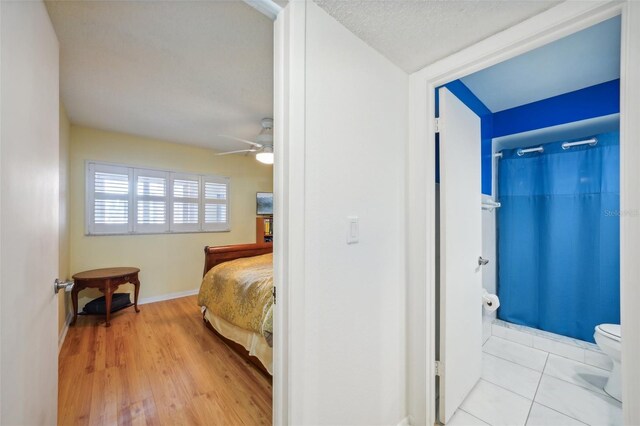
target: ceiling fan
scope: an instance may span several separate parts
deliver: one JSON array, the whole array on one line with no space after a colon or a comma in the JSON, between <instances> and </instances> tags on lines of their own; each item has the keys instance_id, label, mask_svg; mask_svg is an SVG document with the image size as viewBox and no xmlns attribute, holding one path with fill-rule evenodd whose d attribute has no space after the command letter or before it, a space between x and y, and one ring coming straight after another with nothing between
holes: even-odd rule
<instances>
[{"instance_id":1,"label":"ceiling fan","mask_svg":"<svg viewBox=\"0 0 640 426\"><path fill-rule=\"evenodd\" d=\"M256 152L256 159L265 164L273 164L274 160L273 147L273 118L262 118L261 123L262 129L256 138L256 142L227 135L219 135L219 136L252 145L248 149L219 153L218 156L242 153L251 153Z\"/></svg>"}]
</instances>

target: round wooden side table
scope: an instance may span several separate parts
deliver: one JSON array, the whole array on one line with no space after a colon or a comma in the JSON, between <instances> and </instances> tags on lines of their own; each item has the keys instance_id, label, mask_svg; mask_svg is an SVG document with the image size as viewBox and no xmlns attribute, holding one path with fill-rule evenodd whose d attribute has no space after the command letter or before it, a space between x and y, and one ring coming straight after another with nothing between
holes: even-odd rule
<instances>
[{"instance_id":1,"label":"round wooden side table","mask_svg":"<svg viewBox=\"0 0 640 426\"><path fill-rule=\"evenodd\" d=\"M131 267L114 267L112 268L107 268L84 271L73 275L74 283L71 294L74 312L74 317L71 325L76 323L78 312L78 292L87 288L97 288L105 295L106 313L106 327L110 326L111 307L112 295L120 285L130 283L135 286L134 307L136 312L141 311L137 308L140 283L138 278L139 268Z\"/></svg>"}]
</instances>

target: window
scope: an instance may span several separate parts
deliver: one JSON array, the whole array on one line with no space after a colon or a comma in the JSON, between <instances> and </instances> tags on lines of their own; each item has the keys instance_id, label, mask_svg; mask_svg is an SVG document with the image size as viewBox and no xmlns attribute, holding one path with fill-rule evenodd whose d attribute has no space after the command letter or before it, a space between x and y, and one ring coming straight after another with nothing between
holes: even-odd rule
<instances>
[{"instance_id":1,"label":"window","mask_svg":"<svg viewBox=\"0 0 640 426\"><path fill-rule=\"evenodd\" d=\"M135 178L135 218L134 231L141 232L166 232L168 229L168 211L169 201L167 184L169 172L133 169Z\"/></svg>"},{"instance_id":2,"label":"window","mask_svg":"<svg viewBox=\"0 0 640 426\"><path fill-rule=\"evenodd\" d=\"M201 226L200 201L201 197L200 190L200 177L195 175L191 176L187 175L174 175L172 178L173 202L172 208L173 214L172 227L177 230L184 231L194 231L199 230Z\"/></svg>"},{"instance_id":3,"label":"window","mask_svg":"<svg viewBox=\"0 0 640 426\"><path fill-rule=\"evenodd\" d=\"M91 162L86 163L87 189L86 218L88 235L161 233L174 232L196 232L229 231L228 208L229 178L213 176L185 174L170 171L135 168L124 166Z\"/></svg>"},{"instance_id":4,"label":"window","mask_svg":"<svg viewBox=\"0 0 640 426\"><path fill-rule=\"evenodd\" d=\"M214 231L222 230L227 226L228 220L227 209L228 211L228 181L223 178L218 178L206 175L203 179L204 192L203 200L204 210L203 227L205 230Z\"/></svg>"}]
</instances>

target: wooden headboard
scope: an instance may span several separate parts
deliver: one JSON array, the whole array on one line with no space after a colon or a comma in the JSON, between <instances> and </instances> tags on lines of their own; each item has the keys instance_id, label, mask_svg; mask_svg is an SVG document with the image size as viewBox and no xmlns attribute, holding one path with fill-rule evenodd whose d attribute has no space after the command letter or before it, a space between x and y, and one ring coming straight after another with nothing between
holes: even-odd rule
<instances>
[{"instance_id":1,"label":"wooden headboard","mask_svg":"<svg viewBox=\"0 0 640 426\"><path fill-rule=\"evenodd\" d=\"M240 258L256 256L273 252L273 243L255 243L253 244L246 244L211 247L207 246L204 248L205 256L205 263L203 276L212 268L218 264Z\"/></svg>"}]
</instances>

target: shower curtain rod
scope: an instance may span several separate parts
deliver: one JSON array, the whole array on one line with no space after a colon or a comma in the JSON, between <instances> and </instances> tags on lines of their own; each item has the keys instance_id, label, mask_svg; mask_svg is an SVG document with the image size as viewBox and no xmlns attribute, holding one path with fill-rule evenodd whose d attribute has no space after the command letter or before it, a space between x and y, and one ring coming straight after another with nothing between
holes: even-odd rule
<instances>
[{"instance_id":1,"label":"shower curtain rod","mask_svg":"<svg viewBox=\"0 0 640 426\"><path fill-rule=\"evenodd\" d=\"M484 210L492 211L496 208L500 208L501 207L501 203L496 201L491 201L483 201L481 204L481 208Z\"/></svg>"},{"instance_id":2,"label":"shower curtain rod","mask_svg":"<svg viewBox=\"0 0 640 426\"><path fill-rule=\"evenodd\" d=\"M572 147L586 145L594 146L598 143L598 139L594 137L587 139L578 141L570 142L565 142L561 145L563 150L566 150ZM544 150L543 146L521 149L517 149L517 155L521 156L528 153L538 152L542 153ZM504 154L500 151L493 154L495 158L502 158Z\"/></svg>"}]
</instances>

